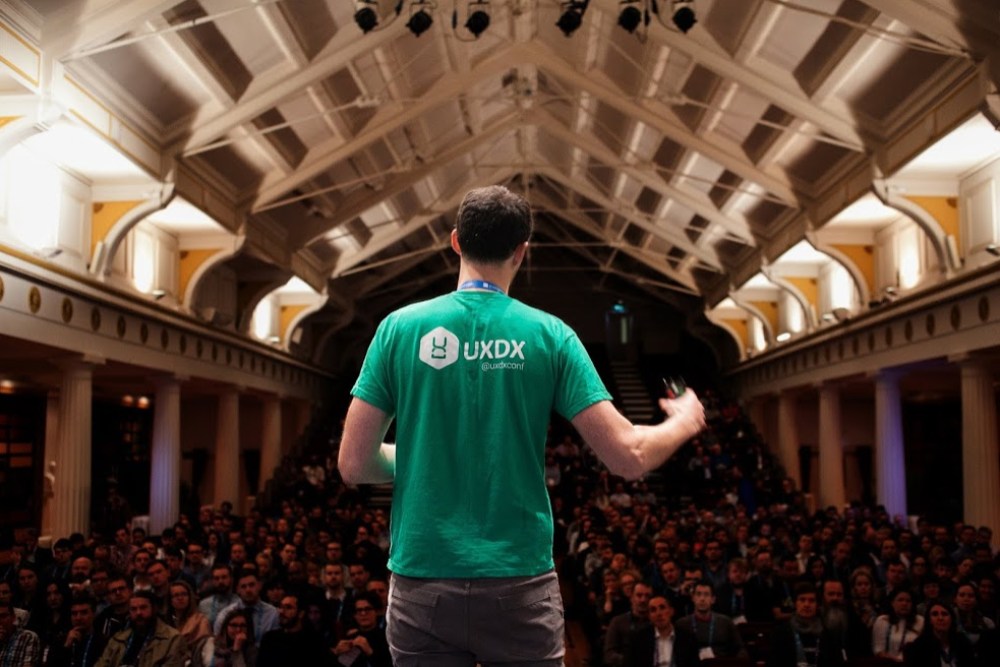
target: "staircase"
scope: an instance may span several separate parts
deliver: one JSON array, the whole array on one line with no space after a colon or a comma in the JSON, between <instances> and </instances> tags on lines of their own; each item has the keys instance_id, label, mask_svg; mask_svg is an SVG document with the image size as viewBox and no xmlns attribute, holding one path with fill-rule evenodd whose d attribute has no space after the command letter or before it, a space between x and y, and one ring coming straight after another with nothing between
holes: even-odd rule
<instances>
[{"instance_id":1,"label":"staircase","mask_svg":"<svg viewBox=\"0 0 1000 667\"><path fill-rule=\"evenodd\" d=\"M650 393L641 376L634 364L626 361L611 361L611 375L617 390L619 401L625 415L631 422L638 424L651 424L656 416L655 399Z\"/></svg>"}]
</instances>

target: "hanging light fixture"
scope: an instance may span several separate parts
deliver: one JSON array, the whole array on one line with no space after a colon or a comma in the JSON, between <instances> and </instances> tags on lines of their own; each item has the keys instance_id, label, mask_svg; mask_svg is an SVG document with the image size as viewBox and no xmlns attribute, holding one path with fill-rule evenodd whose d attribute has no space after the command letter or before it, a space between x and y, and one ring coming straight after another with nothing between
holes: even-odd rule
<instances>
[{"instance_id":1,"label":"hanging light fixture","mask_svg":"<svg viewBox=\"0 0 1000 667\"><path fill-rule=\"evenodd\" d=\"M477 38L489 27L491 18L489 12L489 3L485 0L477 0L469 4L468 9L468 17L465 23L465 28Z\"/></svg>"},{"instance_id":2,"label":"hanging light fixture","mask_svg":"<svg viewBox=\"0 0 1000 667\"><path fill-rule=\"evenodd\" d=\"M570 0L561 3L563 12L556 24L563 33L568 37L570 36L581 26L584 13L588 7L589 0Z\"/></svg>"},{"instance_id":3,"label":"hanging light fixture","mask_svg":"<svg viewBox=\"0 0 1000 667\"><path fill-rule=\"evenodd\" d=\"M429 29L433 23L433 18L427 9L434 6L424 0L417 0L411 4L411 14L407 26L417 38Z\"/></svg>"},{"instance_id":4,"label":"hanging light fixture","mask_svg":"<svg viewBox=\"0 0 1000 667\"><path fill-rule=\"evenodd\" d=\"M379 21L377 0L356 0L355 5L355 9L354 20L363 33L368 33L377 26Z\"/></svg>"},{"instance_id":5,"label":"hanging light fixture","mask_svg":"<svg viewBox=\"0 0 1000 667\"><path fill-rule=\"evenodd\" d=\"M674 24L681 32L686 34L697 22L697 20L694 9L694 0L673 0L673 15L672 20Z\"/></svg>"},{"instance_id":6,"label":"hanging light fixture","mask_svg":"<svg viewBox=\"0 0 1000 667\"><path fill-rule=\"evenodd\" d=\"M630 33L634 32L642 22L643 17L643 13L640 0L622 0L620 4L621 8L618 20L618 25ZM645 18L648 25L648 13Z\"/></svg>"}]
</instances>

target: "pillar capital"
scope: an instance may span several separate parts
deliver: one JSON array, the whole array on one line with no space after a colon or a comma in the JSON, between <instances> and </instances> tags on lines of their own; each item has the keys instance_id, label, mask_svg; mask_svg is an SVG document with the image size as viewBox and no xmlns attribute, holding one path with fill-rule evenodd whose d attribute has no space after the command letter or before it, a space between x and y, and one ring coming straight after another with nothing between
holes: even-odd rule
<instances>
[{"instance_id":1,"label":"pillar capital","mask_svg":"<svg viewBox=\"0 0 1000 667\"><path fill-rule=\"evenodd\" d=\"M91 373L95 367L106 364L106 358L99 355L87 353L62 356L51 359L48 362L65 373Z\"/></svg>"},{"instance_id":2,"label":"pillar capital","mask_svg":"<svg viewBox=\"0 0 1000 667\"><path fill-rule=\"evenodd\" d=\"M909 373L906 370L898 367L889 367L866 372L866 377L877 382L888 383L897 383Z\"/></svg>"}]
</instances>

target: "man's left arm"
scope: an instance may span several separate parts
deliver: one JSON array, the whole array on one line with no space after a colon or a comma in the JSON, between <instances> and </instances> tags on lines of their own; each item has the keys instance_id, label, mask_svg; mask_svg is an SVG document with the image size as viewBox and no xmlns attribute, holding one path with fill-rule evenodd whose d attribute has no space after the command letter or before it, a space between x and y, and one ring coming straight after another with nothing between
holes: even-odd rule
<instances>
[{"instance_id":1,"label":"man's left arm","mask_svg":"<svg viewBox=\"0 0 1000 667\"><path fill-rule=\"evenodd\" d=\"M349 484L372 483L385 483L393 481L395 469L395 446L383 442L391 422L391 416L381 409L355 396L350 405L345 423L338 459L338 468L344 481Z\"/></svg>"}]
</instances>

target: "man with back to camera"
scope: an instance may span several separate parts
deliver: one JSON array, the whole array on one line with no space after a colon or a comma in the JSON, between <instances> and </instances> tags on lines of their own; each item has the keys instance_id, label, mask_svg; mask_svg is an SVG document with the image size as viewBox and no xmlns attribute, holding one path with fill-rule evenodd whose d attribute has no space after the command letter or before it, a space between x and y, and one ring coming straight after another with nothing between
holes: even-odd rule
<instances>
[{"instance_id":1,"label":"man with back to camera","mask_svg":"<svg viewBox=\"0 0 1000 667\"><path fill-rule=\"evenodd\" d=\"M395 311L380 324L355 387L339 455L339 469L346 483L394 483L389 569L393 571L387 624L389 641L396 667L410 667L432 652L438 664L470 665L480 663L559 665L564 655L562 605L552 557L553 522L544 476L544 443L552 409L566 417L613 473L632 480L657 467L704 427L704 410L692 391L659 403L671 418L656 426L634 426L617 411L576 334L560 320L508 297L508 289L527 251L532 224L530 208L523 198L497 185L468 192L459 210L451 245L461 259L458 291ZM392 418L396 417L397 446L382 444Z\"/></svg>"}]
</instances>

